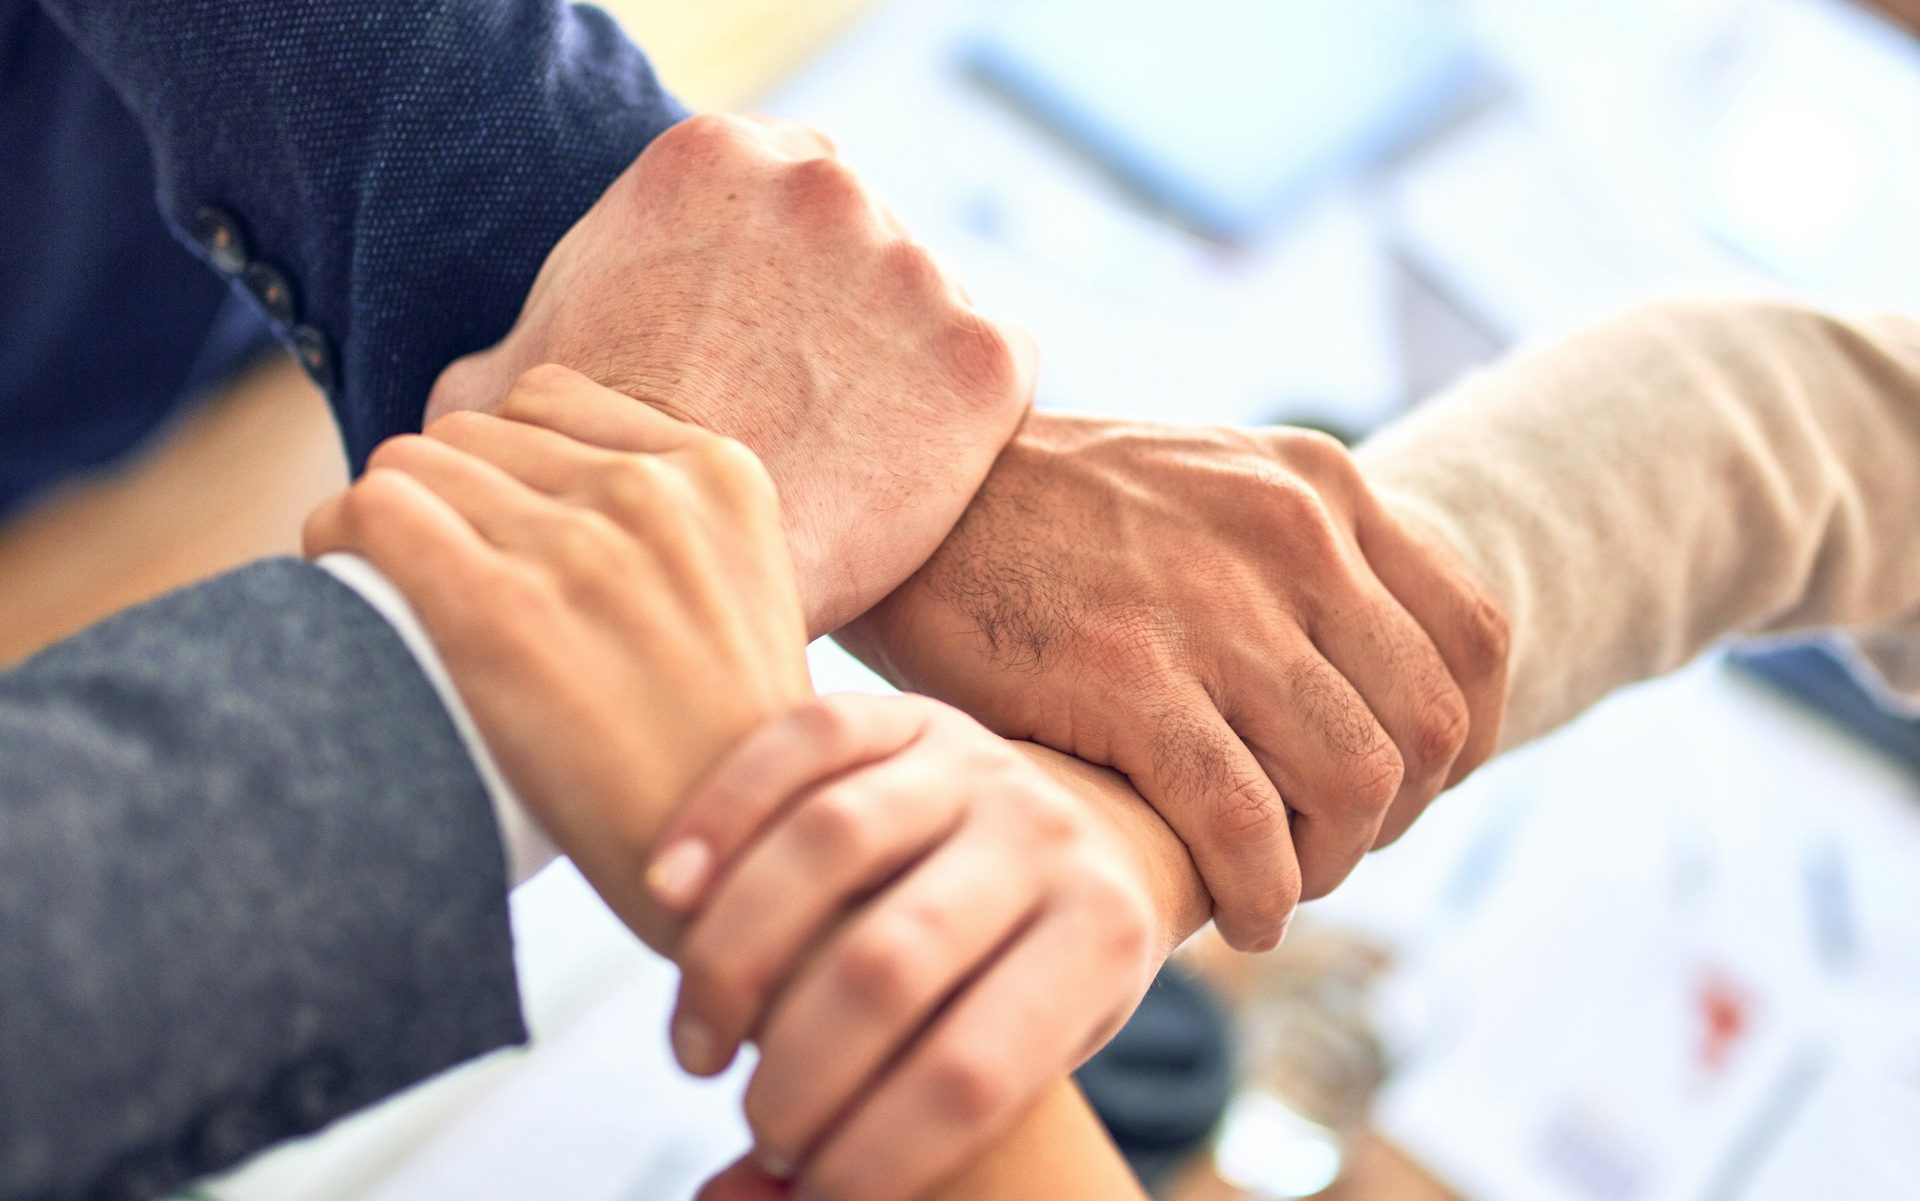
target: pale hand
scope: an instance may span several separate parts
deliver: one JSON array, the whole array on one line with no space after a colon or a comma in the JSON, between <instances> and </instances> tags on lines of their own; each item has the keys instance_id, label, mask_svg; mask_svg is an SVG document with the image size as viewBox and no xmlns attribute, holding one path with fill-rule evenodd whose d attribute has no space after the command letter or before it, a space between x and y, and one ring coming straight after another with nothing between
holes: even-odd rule
<instances>
[{"instance_id":1,"label":"pale hand","mask_svg":"<svg viewBox=\"0 0 1920 1201\"><path fill-rule=\"evenodd\" d=\"M925 561L953 525L1032 401L1034 354L1026 336L985 318L814 131L788 122L700 115L662 134L558 243L543 266L515 326L499 344L450 364L432 390L429 418L456 409L491 409L523 369L558 362L673 416L743 442L760 457L776 484L810 631L822 634L865 610Z\"/></svg>"},{"instance_id":2,"label":"pale hand","mask_svg":"<svg viewBox=\"0 0 1920 1201\"><path fill-rule=\"evenodd\" d=\"M721 1070L749 1038L761 1051L744 1103L764 1173L797 1179L802 1194L840 1201L911 1201L959 1168L1120 1028L1178 938L1155 890L1154 847L1114 810L1048 775L1034 760L955 710L922 697L823 697L770 722L744 740L691 795L662 838L654 878L657 901L689 919L672 953L684 972L673 1042L684 1066L703 1075Z\"/></svg>"},{"instance_id":3,"label":"pale hand","mask_svg":"<svg viewBox=\"0 0 1920 1201\"><path fill-rule=\"evenodd\" d=\"M658 947L674 928L644 887L646 864L658 829L683 794L739 737L810 696L800 609L771 482L746 448L654 412L560 367L542 367L513 384L496 416L464 412L436 420L425 435L393 439L376 450L367 475L309 519L307 553L352 552L368 558L412 603L494 755L531 815L625 921Z\"/></svg>"}]
</instances>

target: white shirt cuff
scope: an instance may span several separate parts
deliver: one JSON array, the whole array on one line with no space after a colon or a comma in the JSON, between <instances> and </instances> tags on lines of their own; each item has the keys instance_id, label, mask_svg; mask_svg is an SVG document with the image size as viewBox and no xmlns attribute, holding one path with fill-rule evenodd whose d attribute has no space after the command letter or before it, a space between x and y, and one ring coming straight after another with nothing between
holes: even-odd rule
<instances>
[{"instance_id":1,"label":"white shirt cuff","mask_svg":"<svg viewBox=\"0 0 1920 1201\"><path fill-rule=\"evenodd\" d=\"M436 691L463 742L491 799L501 833L511 887L516 887L559 857L558 850L527 812L498 767L423 626L405 598L370 562L356 555L337 553L323 556L316 563L354 591L393 626Z\"/></svg>"}]
</instances>

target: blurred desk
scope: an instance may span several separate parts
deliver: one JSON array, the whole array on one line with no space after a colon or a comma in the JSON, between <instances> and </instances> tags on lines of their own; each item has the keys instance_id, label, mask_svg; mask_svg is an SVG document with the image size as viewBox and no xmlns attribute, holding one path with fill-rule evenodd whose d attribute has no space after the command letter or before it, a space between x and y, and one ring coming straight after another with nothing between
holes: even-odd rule
<instances>
[{"instance_id":1,"label":"blurred desk","mask_svg":"<svg viewBox=\"0 0 1920 1201\"><path fill-rule=\"evenodd\" d=\"M290 358L274 357L190 411L121 465L71 484L0 527L0 667L126 607L262 556L298 553L301 523L317 501L342 487L347 469L326 403Z\"/></svg>"}]
</instances>

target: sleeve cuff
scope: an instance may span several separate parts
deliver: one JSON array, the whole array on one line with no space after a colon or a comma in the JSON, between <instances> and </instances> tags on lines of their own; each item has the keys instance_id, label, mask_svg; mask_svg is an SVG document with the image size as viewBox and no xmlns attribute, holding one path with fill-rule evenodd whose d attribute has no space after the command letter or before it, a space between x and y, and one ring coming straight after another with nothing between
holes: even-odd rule
<instances>
[{"instance_id":1,"label":"sleeve cuff","mask_svg":"<svg viewBox=\"0 0 1920 1201\"><path fill-rule=\"evenodd\" d=\"M361 597L396 630L439 697L458 732L491 799L503 843L510 887L517 887L559 857L559 852L542 829L535 823L496 764L425 629L405 598L372 564L356 555L338 553L322 556L316 563Z\"/></svg>"}]
</instances>

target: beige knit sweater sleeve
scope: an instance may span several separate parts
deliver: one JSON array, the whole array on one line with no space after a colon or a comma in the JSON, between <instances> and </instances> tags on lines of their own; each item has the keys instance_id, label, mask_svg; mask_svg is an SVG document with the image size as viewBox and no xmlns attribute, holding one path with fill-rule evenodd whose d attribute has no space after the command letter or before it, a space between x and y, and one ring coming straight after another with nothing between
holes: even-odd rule
<instances>
[{"instance_id":1,"label":"beige knit sweater sleeve","mask_svg":"<svg viewBox=\"0 0 1920 1201\"><path fill-rule=\"evenodd\" d=\"M1368 442L1358 453L1364 470L1382 492L1441 531L1506 604L1514 634L1506 747L1547 732L1618 686L1676 668L1723 635L1830 626L1858 631L1895 686L1920 694L1920 403L1920 321L1898 318L1850 321L1783 304L1700 302L1646 307L1480 374Z\"/></svg>"}]
</instances>

